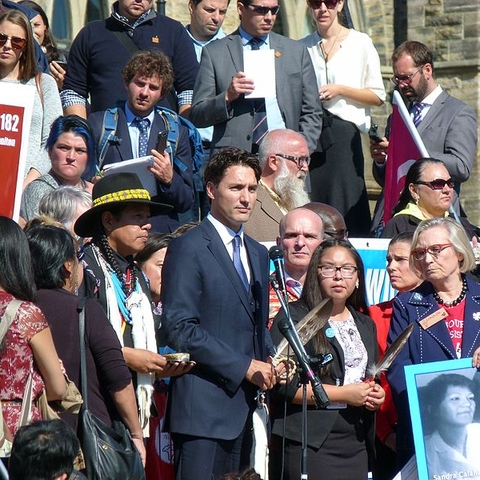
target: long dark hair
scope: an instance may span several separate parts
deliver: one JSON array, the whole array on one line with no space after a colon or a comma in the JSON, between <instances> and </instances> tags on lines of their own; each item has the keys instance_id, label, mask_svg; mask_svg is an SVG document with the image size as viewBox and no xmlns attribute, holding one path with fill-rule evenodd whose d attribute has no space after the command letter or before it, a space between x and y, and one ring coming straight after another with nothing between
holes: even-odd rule
<instances>
[{"instance_id":1,"label":"long dark hair","mask_svg":"<svg viewBox=\"0 0 480 480\"><path fill-rule=\"evenodd\" d=\"M348 240L341 239L329 238L317 247L311 258L302 292L301 299L307 306L309 311L313 309L323 299L320 288L320 283L318 277L318 267L321 262L321 258L328 249L336 247L341 247L347 249L353 257L357 268L358 286L346 300L346 306L351 310L367 312L366 291L364 268L363 262L358 252ZM323 327L317 334L315 338L315 348L317 353L324 354L330 352L330 347ZM326 368L322 369L322 374L328 373L330 369L328 365Z\"/></svg>"},{"instance_id":2,"label":"long dark hair","mask_svg":"<svg viewBox=\"0 0 480 480\"><path fill-rule=\"evenodd\" d=\"M66 229L53 225L40 225L29 229L26 233L31 253L36 286L40 288L50 289L61 288L65 285L68 273L64 266L65 262L75 259L76 253L75 244L73 238Z\"/></svg>"},{"instance_id":3,"label":"long dark hair","mask_svg":"<svg viewBox=\"0 0 480 480\"><path fill-rule=\"evenodd\" d=\"M35 293L35 286L32 263L28 243L25 234L17 223L6 217L0 215L0 260L1 264L0 273L0 285L4 290L20 300L33 301Z\"/></svg>"}]
</instances>

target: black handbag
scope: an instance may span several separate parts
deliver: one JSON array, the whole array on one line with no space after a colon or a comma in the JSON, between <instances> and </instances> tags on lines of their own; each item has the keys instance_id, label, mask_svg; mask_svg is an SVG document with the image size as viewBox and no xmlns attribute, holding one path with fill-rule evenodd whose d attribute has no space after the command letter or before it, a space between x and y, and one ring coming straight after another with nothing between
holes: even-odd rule
<instances>
[{"instance_id":1,"label":"black handbag","mask_svg":"<svg viewBox=\"0 0 480 480\"><path fill-rule=\"evenodd\" d=\"M81 383L81 390L83 402L79 415L79 437L86 464L86 474L89 480L115 480L119 479L140 480L145 480L145 473L140 456L127 429L122 422L117 421L110 427L88 410L87 385L87 376L85 334L85 316L84 299L79 302L79 316Z\"/></svg>"}]
</instances>

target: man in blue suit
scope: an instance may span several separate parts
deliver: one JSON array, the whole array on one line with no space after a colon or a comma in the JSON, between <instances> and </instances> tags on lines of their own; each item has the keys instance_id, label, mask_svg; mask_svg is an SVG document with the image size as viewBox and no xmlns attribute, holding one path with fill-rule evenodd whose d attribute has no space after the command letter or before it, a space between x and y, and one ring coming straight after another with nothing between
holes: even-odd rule
<instances>
[{"instance_id":1,"label":"man in blue suit","mask_svg":"<svg viewBox=\"0 0 480 480\"><path fill-rule=\"evenodd\" d=\"M243 233L243 225L248 219L255 204L257 186L261 171L257 160L246 151L231 147L220 151L212 157L205 170L206 192L211 201L211 211L201 224L171 242L167 252L162 274L162 325L170 346L181 352L188 352L197 365L190 373L172 380L167 413L167 427L173 435L176 476L176 480L211 480L229 472L235 472L248 465L251 446L251 418L258 389L268 390L274 386L276 376L272 365L266 362L267 352L272 355L273 347L266 328L268 300L268 255L265 248Z\"/></svg>"},{"instance_id":2,"label":"man in blue suit","mask_svg":"<svg viewBox=\"0 0 480 480\"><path fill-rule=\"evenodd\" d=\"M127 100L123 106L115 110L115 115L110 114L110 118L115 121L116 129L106 146L106 153L101 160L100 170L106 165L147 155L153 155L153 164L151 171L157 179L157 195L152 200L172 205L173 209L169 213L152 218L152 231L166 233L173 232L179 225L178 214L186 212L192 206L194 193L193 186L192 155L187 127L179 126L179 133L174 156L156 150L158 134L169 130L168 119L155 108L159 101L170 89L173 83L173 69L167 56L159 51L142 51L133 55L122 72L127 92ZM108 111L99 111L91 114L88 119L94 133L96 144L99 147L104 135ZM147 121L146 143L142 151L141 140L141 132L139 121Z\"/></svg>"}]
</instances>

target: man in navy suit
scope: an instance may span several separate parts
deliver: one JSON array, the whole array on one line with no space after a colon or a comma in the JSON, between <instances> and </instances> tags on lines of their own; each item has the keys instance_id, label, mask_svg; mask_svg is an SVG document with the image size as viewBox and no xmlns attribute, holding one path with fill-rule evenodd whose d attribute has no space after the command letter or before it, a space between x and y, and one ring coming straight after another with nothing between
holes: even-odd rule
<instances>
[{"instance_id":1,"label":"man in navy suit","mask_svg":"<svg viewBox=\"0 0 480 480\"><path fill-rule=\"evenodd\" d=\"M187 128L179 126L179 134L175 151L175 159L171 158L168 152L162 153L155 150L159 133L168 130L168 120L154 108L169 91L173 83L173 69L167 56L159 51L142 51L133 55L122 72L127 92L127 100L122 108L117 108L115 136L109 141L108 149L100 169L106 165L151 154L154 161L151 171L157 179L157 196L152 199L157 202L173 205L173 210L152 220L152 231L166 233L174 231L178 226L178 213L185 213L193 203L193 185L192 156ZM90 115L88 119L92 127L97 146L103 138L106 111L98 111ZM139 120L147 120L147 143L145 151L142 151Z\"/></svg>"},{"instance_id":2,"label":"man in navy suit","mask_svg":"<svg viewBox=\"0 0 480 480\"><path fill-rule=\"evenodd\" d=\"M162 273L162 326L167 336L169 345L180 352L188 352L197 365L190 373L172 380L167 411L167 427L173 436L176 474L176 480L215 480L227 472L235 472L248 465L251 446L251 420L258 388L265 390L273 387L276 377L272 365L266 362L267 352L272 355L273 347L266 328L268 300L268 254L265 248L243 233L243 225L248 219L255 204L257 187L261 172L258 162L249 152L231 147L220 151L212 157L205 170L206 192L211 201L211 211L201 224L171 242L168 249Z\"/></svg>"}]
</instances>

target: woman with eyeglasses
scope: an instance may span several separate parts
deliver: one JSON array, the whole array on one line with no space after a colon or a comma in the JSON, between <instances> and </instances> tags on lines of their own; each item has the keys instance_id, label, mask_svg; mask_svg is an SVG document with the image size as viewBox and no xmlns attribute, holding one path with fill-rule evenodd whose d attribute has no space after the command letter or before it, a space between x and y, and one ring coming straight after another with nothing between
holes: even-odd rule
<instances>
[{"instance_id":1,"label":"woman with eyeglasses","mask_svg":"<svg viewBox=\"0 0 480 480\"><path fill-rule=\"evenodd\" d=\"M23 13L17 10L9 10L0 17L0 82L35 86L35 92L30 131L24 133L29 139L24 176L24 187L35 178L46 173L50 167L48 154L45 148L51 125L54 120L62 114L62 109L58 89L54 80L50 75L38 73L34 47L35 42L29 21Z\"/></svg>"},{"instance_id":2,"label":"woman with eyeglasses","mask_svg":"<svg viewBox=\"0 0 480 480\"><path fill-rule=\"evenodd\" d=\"M441 218L448 217L454 194L455 181L451 178L444 162L434 158L422 158L412 163L405 178L405 185L402 191L398 202L393 211L393 217L386 224L381 235L382 238L391 238L401 232L414 232L420 222L430 218ZM466 218L459 217L469 239L476 234Z\"/></svg>"},{"instance_id":3,"label":"woman with eyeglasses","mask_svg":"<svg viewBox=\"0 0 480 480\"><path fill-rule=\"evenodd\" d=\"M53 123L46 145L51 163L50 171L31 182L23 191L20 213L21 218L28 221L37 215L40 202L44 196L63 185L74 186L91 194L93 185L89 180L95 175L96 160L94 139L90 126L87 121L75 115L60 116Z\"/></svg>"},{"instance_id":4,"label":"woman with eyeglasses","mask_svg":"<svg viewBox=\"0 0 480 480\"><path fill-rule=\"evenodd\" d=\"M346 26L344 11L344 0L307 0L310 14L317 28L313 33L301 40L308 49L315 70L320 100L323 106L323 126L318 151L312 157L310 166L311 192L312 201L325 203L336 207L344 217L351 237L368 236L371 220L364 174L364 159L362 150L361 133L366 134L370 127L370 107L382 105L386 97L381 71L379 56L369 36Z\"/></svg>"},{"instance_id":5,"label":"woman with eyeglasses","mask_svg":"<svg viewBox=\"0 0 480 480\"><path fill-rule=\"evenodd\" d=\"M410 260L412 269L424 279L423 283L412 291L399 294L393 301L393 312L388 339L389 343L393 342L408 325L413 323L415 327L407 343L387 372L387 379L391 387L398 413L397 442L398 467L402 466L414 452L405 380L404 367L408 365L453 359L471 357L480 351L480 285L473 278L466 275L475 265L472 249L462 227L451 218L431 218L420 223L415 231L412 243ZM474 366L480 366L480 358L474 359Z\"/></svg>"},{"instance_id":6,"label":"woman with eyeglasses","mask_svg":"<svg viewBox=\"0 0 480 480\"><path fill-rule=\"evenodd\" d=\"M305 346L308 355L313 356L329 353L333 354L333 362L320 369L320 378L331 403L331 409L317 409L312 399L312 391L309 384L307 393L308 453L308 472L316 478L346 480L367 478L369 455L374 452L374 413L383 403L385 394L382 387L369 378L368 368L379 360L375 323L362 312L367 312L363 261L354 247L347 240L327 239L315 250L309 265L301 299L289 305L293 322L297 323L324 298L332 298L333 310L327 322ZM290 480L298 479L302 453L302 389L298 384L299 377L297 373L274 391L274 403L272 419L272 447L270 456L271 478ZM283 337L277 326L286 316L281 311L275 319L271 332L274 343L278 344ZM281 477L282 455L285 461L285 476ZM286 421L283 415L286 406Z\"/></svg>"}]
</instances>

